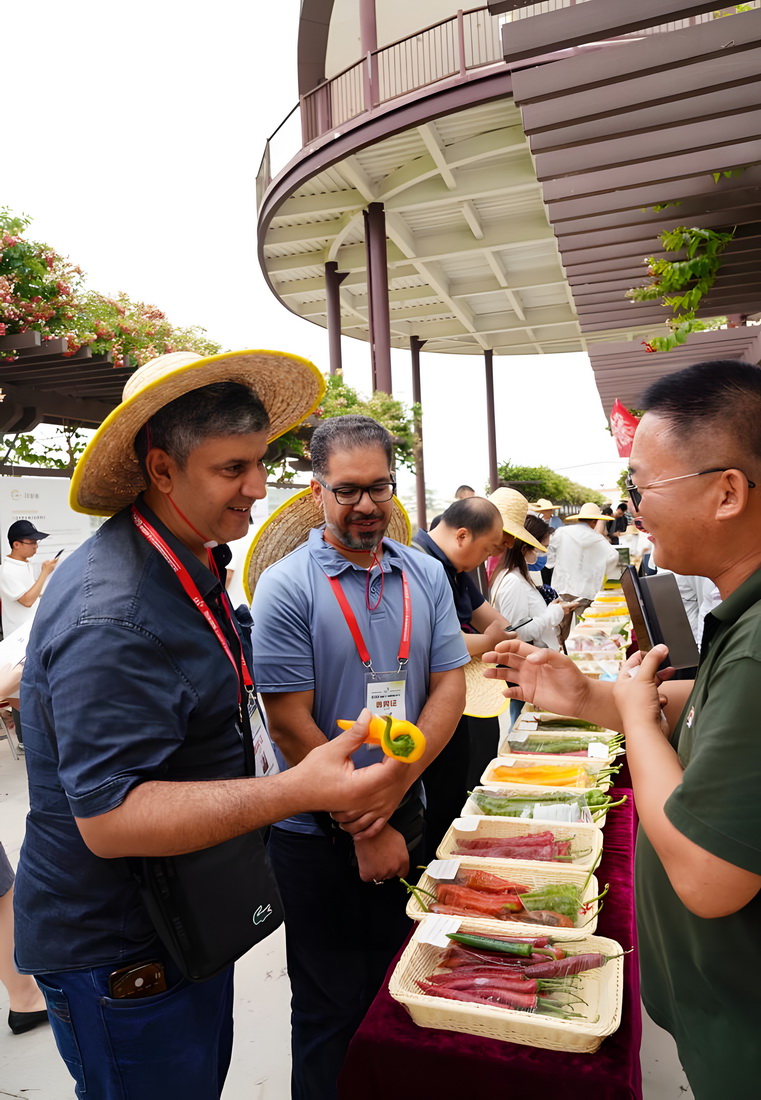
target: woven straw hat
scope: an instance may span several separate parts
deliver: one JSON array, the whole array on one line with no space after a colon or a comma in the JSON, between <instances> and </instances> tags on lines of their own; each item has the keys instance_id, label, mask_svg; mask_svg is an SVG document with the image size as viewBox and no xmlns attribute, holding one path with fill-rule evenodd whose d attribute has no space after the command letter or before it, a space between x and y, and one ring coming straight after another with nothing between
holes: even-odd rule
<instances>
[{"instance_id":1,"label":"woven straw hat","mask_svg":"<svg viewBox=\"0 0 761 1100\"><path fill-rule=\"evenodd\" d=\"M579 513L565 517L569 521L577 521L581 519L601 519L610 520L610 517L602 513L599 504L588 502L581 506Z\"/></svg>"},{"instance_id":2,"label":"woven straw hat","mask_svg":"<svg viewBox=\"0 0 761 1100\"><path fill-rule=\"evenodd\" d=\"M474 717L485 718L498 716L508 708L510 700L504 696L504 684L502 680L485 678L483 674L485 668L492 667L484 664L480 657L474 656L464 668L466 683L466 701L463 714Z\"/></svg>"},{"instance_id":3,"label":"woven straw hat","mask_svg":"<svg viewBox=\"0 0 761 1100\"><path fill-rule=\"evenodd\" d=\"M82 455L73 474L69 504L74 511L95 515L111 515L132 502L146 486L134 448L135 436L148 420L163 407L188 392L217 382L237 382L255 391L269 414L268 441L273 440L295 426L316 408L325 390L325 381L315 364L296 356L274 351L246 350L199 358L194 352L170 353L149 361L135 371L124 387L122 402L105 419Z\"/></svg>"},{"instance_id":4,"label":"woven straw hat","mask_svg":"<svg viewBox=\"0 0 761 1100\"><path fill-rule=\"evenodd\" d=\"M554 510L560 506L554 504L545 498L539 498L538 501L529 505L530 508L539 511Z\"/></svg>"},{"instance_id":5,"label":"woven straw hat","mask_svg":"<svg viewBox=\"0 0 761 1100\"><path fill-rule=\"evenodd\" d=\"M311 489L307 488L291 496L266 519L255 535L247 553L243 568L243 586L247 599L251 602L258 579L266 568L295 549L306 541L312 529L323 525L325 521L322 506L313 498ZM411 526L408 514L399 500L395 496L386 537L406 545L411 543Z\"/></svg>"},{"instance_id":6,"label":"woven straw hat","mask_svg":"<svg viewBox=\"0 0 761 1100\"><path fill-rule=\"evenodd\" d=\"M529 504L525 497L517 491L506 487L500 487L489 495L488 499L495 504L502 516L503 526L504 531L544 553L546 548L526 530L524 525L529 508Z\"/></svg>"}]
</instances>

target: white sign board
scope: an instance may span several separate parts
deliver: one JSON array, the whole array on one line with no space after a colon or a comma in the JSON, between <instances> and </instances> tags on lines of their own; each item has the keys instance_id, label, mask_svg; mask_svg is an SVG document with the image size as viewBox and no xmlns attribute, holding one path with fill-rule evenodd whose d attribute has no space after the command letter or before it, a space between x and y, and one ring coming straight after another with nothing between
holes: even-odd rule
<instances>
[{"instance_id":1,"label":"white sign board","mask_svg":"<svg viewBox=\"0 0 761 1100\"><path fill-rule=\"evenodd\" d=\"M68 503L70 482L69 478L47 477L12 477L2 476L0 480L0 539L3 559L11 552L6 533L13 522L23 519L31 521L38 530L48 533L49 537L41 543L33 565L55 556L60 549L70 552L89 537L99 522L71 510Z\"/></svg>"}]
</instances>

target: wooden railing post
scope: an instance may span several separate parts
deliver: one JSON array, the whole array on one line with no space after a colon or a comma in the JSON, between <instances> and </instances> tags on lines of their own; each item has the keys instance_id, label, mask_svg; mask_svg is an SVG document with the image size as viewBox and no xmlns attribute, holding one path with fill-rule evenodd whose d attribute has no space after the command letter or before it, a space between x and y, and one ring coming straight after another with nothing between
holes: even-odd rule
<instances>
[{"instance_id":1,"label":"wooden railing post","mask_svg":"<svg viewBox=\"0 0 761 1100\"><path fill-rule=\"evenodd\" d=\"M458 9L456 16L459 62L459 69L460 75L464 77L467 71L464 32L464 14L462 9Z\"/></svg>"}]
</instances>

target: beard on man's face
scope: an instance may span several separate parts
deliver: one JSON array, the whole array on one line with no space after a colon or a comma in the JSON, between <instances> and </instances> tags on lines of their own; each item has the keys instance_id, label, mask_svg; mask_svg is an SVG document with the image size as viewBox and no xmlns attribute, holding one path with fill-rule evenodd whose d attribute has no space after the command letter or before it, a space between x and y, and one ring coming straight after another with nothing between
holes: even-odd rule
<instances>
[{"instance_id":1,"label":"beard on man's face","mask_svg":"<svg viewBox=\"0 0 761 1100\"><path fill-rule=\"evenodd\" d=\"M326 521L326 525L331 531L338 541L349 549L360 551L371 551L379 544L385 533L388 524L370 531L359 530L355 532L350 529L349 524L353 522L383 519L383 512L379 513L370 516L358 513L347 516L343 527L334 522Z\"/></svg>"}]
</instances>

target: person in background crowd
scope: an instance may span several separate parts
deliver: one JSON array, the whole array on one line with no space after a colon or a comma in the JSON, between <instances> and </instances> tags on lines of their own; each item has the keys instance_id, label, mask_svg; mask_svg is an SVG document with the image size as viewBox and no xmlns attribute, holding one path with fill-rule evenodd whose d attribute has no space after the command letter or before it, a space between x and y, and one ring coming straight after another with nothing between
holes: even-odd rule
<instances>
[{"instance_id":1,"label":"person in background crowd","mask_svg":"<svg viewBox=\"0 0 761 1100\"><path fill-rule=\"evenodd\" d=\"M475 490L469 485L463 484L458 487L454 496L454 502L467 499L476 495ZM429 526L429 530L433 530L438 525L442 518L442 514L437 514L432 520Z\"/></svg>"},{"instance_id":2,"label":"person in background crowd","mask_svg":"<svg viewBox=\"0 0 761 1100\"><path fill-rule=\"evenodd\" d=\"M443 515L441 523L433 533L418 531L412 543L441 561L448 577L464 639L471 657L479 657L505 636L510 624L476 589L467 572L493 554L499 554L519 536L541 550L541 545L523 526L529 505L521 494L507 488L499 488L488 498L475 497L454 503ZM468 792L495 754L498 737L498 721L463 715L447 748L427 771L424 778L428 799L427 818L429 825L427 841L429 859L433 857L436 847L455 816L459 814Z\"/></svg>"},{"instance_id":3,"label":"person in background crowd","mask_svg":"<svg viewBox=\"0 0 761 1100\"><path fill-rule=\"evenodd\" d=\"M761 801L758 794L761 763L759 678L761 671L761 368L744 362L714 360L660 378L643 396L645 412L634 438L627 486L631 503L649 533L660 567L711 579L723 601L705 616L700 665L694 682L667 680L657 670L668 654L664 645L630 658L615 685L585 678L567 657L517 641L503 642L486 658L507 666L485 674L517 683L506 694L623 732L640 823L635 869L643 1002L653 1020L672 1034L696 1100L756 1095L761 1068L758 1028L761 992L755 979L761 965Z\"/></svg>"},{"instance_id":4,"label":"person in background crowd","mask_svg":"<svg viewBox=\"0 0 761 1100\"><path fill-rule=\"evenodd\" d=\"M492 578L490 597L491 605L508 620L520 639L542 648L560 649L559 627L577 606L576 602L564 602L559 597L548 604L530 578L528 572L531 562L538 557L537 547L517 538L512 547L506 549ZM545 546L549 543L551 528L543 519L529 514L525 521L526 531ZM512 699L510 705L510 727L514 724L524 705L523 701Z\"/></svg>"},{"instance_id":5,"label":"person in background crowd","mask_svg":"<svg viewBox=\"0 0 761 1100\"><path fill-rule=\"evenodd\" d=\"M563 521L557 513L559 506L544 498L540 498L535 503L530 505L531 510L548 524L553 531L563 526ZM537 561L531 572L537 569L540 573L543 585L548 586L552 584L552 568L547 567L547 555L542 555Z\"/></svg>"},{"instance_id":6,"label":"person in background crowd","mask_svg":"<svg viewBox=\"0 0 761 1100\"><path fill-rule=\"evenodd\" d=\"M553 530L560 528L563 524L561 519L557 513L559 505L555 505L550 501L545 498L541 498L536 502L529 505L531 511L543 519L548 526Z\"/></svg>"},{"instance_id":7,"label":"person in background crowd","mask_svg":"<svg viewBox=\"0 0 761 1100\"><path fill-rule=\"evenodd\" d=\"M551 531L562 526L562 522L555 512L556 506L550 501L545 498L540 498L536 503L528 505L531 511L545 522ZM547 555L543 553L536 556L535 560L528 566L528 570L531 575L529 579L538 587L541 583L550 584L549 579L545 580L544 573L546 569ZM496 564L490 571L490 580L493 580ZM551 579L551 569L549 573Z\"/></svg>"},{"instance_id":8,"label":"person in background crowd","mask_svg":"<svg viewBox=\"0 0 761 1100\"><path fill-rule=\"evenodd\" d=\"M3 846L0 841L0 981L6 988L9 998L8 1026L15 1035L26 1033L49 1020L44 997L33 978L19 973L14 962L13 871Z\"/></svg>"},{"instance_id":9,"label":"person in background crowd","mask_svg":"<svg viewBox=\"0 0 761 1100\"><path fill-rule=\"evenodd\" d=\"M290 816L272 828L269 847L285 909L287 961L292 990L292 1094L295 1100L332 1100L347 1048L409 928L403 879L421 860L423 832L422 772L448 742L464 707L467 654L442 566L385 536L395 507L390 433L369 417L349 415L321 421L311 438L312 495L324 514L324 525L311 530L307 541L264 571L255 586L253 602L255 668L271 731L286 777L338 734L337 720L354 718L365 706L376 712L390 711L418 725L428 740L425 754L414 764L383 759L389 792L381 812L333 816L342 828L333 827L327 815ZM378 748L363 747L354 756L358 769L379 758Z\"/></svg>"},{"instance_id":10,"label":"person in background crowd","mask_svg":"<svg viewBox=\"0 0 761 1100\"><path fill-rule=\"evenodd\" d=\"M569 522L551 536L548 555L548 564L553 570L553 585L563 601L576 602L580 608L588 606L602 587L607 570L618 564L618 553L596 529L603 517L598 505L592 502L583 504L578 514L567 517Z\"/></svg>"},{"instance_id":11,"label":"person in background crowd","mask_svg":"<svg viewBox=\"0 0 761 1100\"><path fill-rule=\"evenodd\" d=\"M602 507L601 512L603 517L611 517L604 520L604 530L601 532L611 545L618 545L619 541L618 536L614 534L615 521L613 514L613 509L609 504Z\"/></svg>"},{"instance_id":12,"label":"person in background crowd","mask_svg":"<svg viewBox=\"0 0 761 1100\"><path fill-rule=\"evenodd\" d=\"M30 806L14 891L16 959L20 972L34 974L48 1001L52 1031L82 1100L219 1100L232 1051L233 965L204 981L188 982L159 938L125 858L173 856L205 850L307 809L360 813L384 804L391 773L381 765L355 771L350 757L367 736L369 716L330 745L320 746L288 774L256 778L247 775L241 733L251 667L248 609L232 611L221 581L230 554L225 544L246 534L253 503L265 495L264 455L269 441L308 415L322 395L322 378L312 363L279 353L246 351L202 358L188 351L169 354L142 365L127 381L125 397L92 438L73 475L71 503L77 511L114 515L55 572L33 624L20 696L25 717ZM129 973L148 965L154 985L133 1000Z\"/></svg>"},{"instance_id":13,"label":"person in background crowd","mask_svg":"<svg viewBox=\"0 0 761 1100\"><path fill-rule=\"evenodd\" d=\"M619 542L620 536L626 534L631 521L628 511L628 506L626 502L620 502L616 507L613 513L613 521L612 528L609 527L609 533L617 539L615 545Z\"/></svg>"},{"instance_id":14,"label":"person in background crowd","mask_svg":"<svg viewBox=\"0 0 761 1100\"><path fill-rule=\"evenodd\" d=\"M46 582L58 563L56 559L50 559L41 563L40 572L36 579L31 560L37 553L39 542L49 537L49 533L41 532L29 520L19 520L10 525L7 535L12 552L4 558L0 571L0 599L2 603L2 635L6 637L33 618L37 610L39 600ZM23 735L19 710L13 708L12 713L19 747L23 749Z\"/></svg>"}]
</instances>

